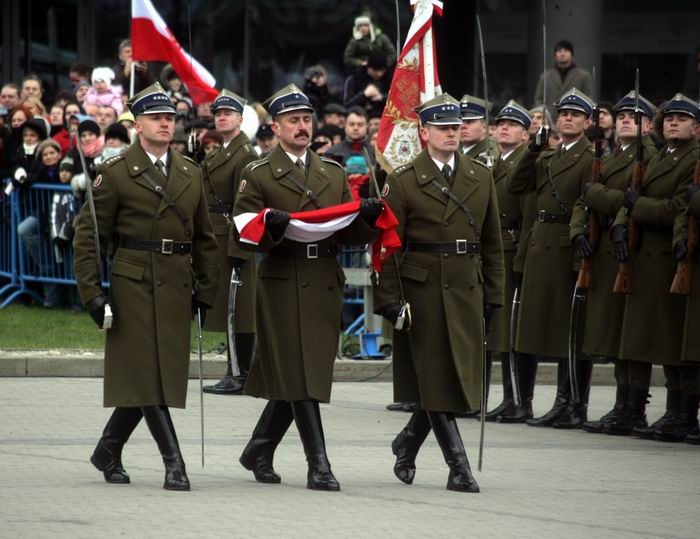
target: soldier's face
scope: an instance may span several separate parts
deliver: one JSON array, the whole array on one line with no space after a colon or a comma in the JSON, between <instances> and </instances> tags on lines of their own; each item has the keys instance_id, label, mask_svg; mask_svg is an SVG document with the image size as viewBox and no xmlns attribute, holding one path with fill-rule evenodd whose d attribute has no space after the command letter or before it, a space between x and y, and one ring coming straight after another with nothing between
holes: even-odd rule
<instances>
[{"instance_id":1,"label":"soldier's face","mask_svg":"<svg viewBox=\"0 0 700 539\"><path fill-rule=\"evenodd\" d=\"M482 119L463 119L461 128L460 129L460 141L467 146L476 144L485 138L487 133L487 127L486 122Z\"/></svg>"},{"instance_id":2,"label":"soldier's face","mask_svg":"<svg viewBox=\"0 0 700 539\"><path fill-rule=\"evenodd\" d=\"M637 131L637 127L635 123L635 115L634 111L621 111L616 114L615 129L617 138L622 141L629 141L636 138ZM650 119L642 115L642 134L644 135L648 133L651 125Z\"/></svg>"},{"instance_id":3,"label":"soldier's face","mask_svg":"<svg viewBox=\"0 0 700 539\"><path fill-rule=\"evenodd\" d=\"M459 148L460 130L460 126L456 125L435 125L427 124L420 129L420 133L422 140L426 142L429 149L443 153L450 153L455 151Z\"/></svg>"},{"instance_id":4,"label":"soldier's face","mask_svg":"<svg viewBox=\"0 0 700 539\"><path fill-rule=\"evenodd\" d=\"M310 143L312 130L312 115L308 112L290 112L280 115L278 115L271 125L272 129L283 148L291 153L303 153Z\"/></svg>"},{"instance_id":5,"label":"soldier's face","mask_svg":"<svg viewBox=\"0 0 700 539\"><path fill-rule=\"evenodd\" d=\"M524 137L528 134L523 125L512 120L500 120L497 125L496 137L497 143L507 146L519 145L524 139Z\"/></svg>"},{"instance_id":6,"label":"soldier's face","mask_svg":"<svg viewBox=\"0 0 700 539\"><path fill-rule=\"evenodd\" d=\"M560 111L557 120L557 129L563 137L576 137L583 133L583 131L589 127L590 122L585 113L578 111L565 109Z\"/></svg>"},{"instance_id":7,"label":"soldier's face","mask_svg":"<svg viewBox=\"0 0 700 539\"><path fill-rule=\"evenodd\" d=\"M672 113L664 116L663 123L663 134L670 147L679 142L683 142L691 139L697 124L697 121L689 115L676 113Z\"/></svg>"},{"instance_id":8,"label":"soldier's face","mask_svg":"<svg viewBox=\"0 0 700 539\"><path fill-rule=\"evenodd\" d=\"M155 114L142 114L137 116L134 127L140 138L148 144L160 145L169 144L174 135L175 125L175 115L171 113L159 113Z\"/></svg>"},{"instance_id":9,"label":"soldier's face","mask_svg":"<svg viewBox=\"0 0 700 539\"><path fill-rule=\"evenodd\" d=\"M215 129L222 134L227 134L236 132L240 128L242 121L242 115L234 110L228 109L219 109L214 115Z\"/></svg>"}]
</instances>

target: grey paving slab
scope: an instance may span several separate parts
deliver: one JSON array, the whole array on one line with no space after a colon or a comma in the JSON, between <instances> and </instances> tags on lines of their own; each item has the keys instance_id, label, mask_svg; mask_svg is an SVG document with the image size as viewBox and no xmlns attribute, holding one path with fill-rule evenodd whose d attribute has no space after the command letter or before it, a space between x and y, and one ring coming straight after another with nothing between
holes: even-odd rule
<instances>
[{"instance_id":1,"label":"grey paving slab","mask_svg":"<svg viewBox=\"0 0 700 539\"><path fill-rule=\"evenodd\" d=\"M247 397L205 396L206 467L200 466L198 382L190 381L188 409L172 411L193 489L189 494L163 491L163 470L157 450L144 425L138 427L124 451L124 462L132 478L132 485L108 485L87 461L110 410L101 408L102 383L99 379L1 378L0 389L0 537L276 537L307 538L380 537L384 538L443 537L697 537L700 496L700 454L699 447L513 425L488 425L484 473L475 472L483 493L475 495L445 491L447 468L433 436L429 437L418 458L415 485L405 486L393 477L390 441L409 416L385 411L384 406L392 399L390 383L335 383L332 403L322 406L329 456L342 489L340 493L311 492L305 488L306 465L296 430L292 427L276 454L275 467L283 479L282 485L260 485L236 462L265 402ZM615 395L612 387L593 387L590 416L599 416L609 408ZM479 423L460 418L460 430L475 469ZM551 405L553 386L538 386L535 407L539 414ZM663 410L663 390L654 387L648 415L654 420ZM500 388L492 387L492 401L499 401Z\"/></svg>"}]
</instances>

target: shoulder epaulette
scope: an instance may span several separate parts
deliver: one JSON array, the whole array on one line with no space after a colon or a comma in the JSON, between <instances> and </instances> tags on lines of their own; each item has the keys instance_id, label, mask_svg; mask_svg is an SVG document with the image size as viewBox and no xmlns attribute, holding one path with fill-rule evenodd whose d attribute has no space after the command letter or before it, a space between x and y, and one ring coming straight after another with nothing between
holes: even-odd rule
<instances>
[{"instance_id":1,"label":"shoulder epaulette","mask_svg":"<svg viewBox=\"0 0 700 539\"><path fill-rule=\"evenodd\" d=\"M393 174L398 176L400 174L413 168L413 164L412 162L407 164L398 167L398 168L394 169Z\"/></svg>"},{"instance_id":2,"label":"shoulder epaulette","mask_svg":"<svg viewBox=\"0 0 700 539\"><path fill-rule=\"evenodd\" d=\"M344 167L337 161L333 159L321 156L319 156L322 161L327 163L335 165L344 170Z\"/></svg>"},{"instance_id":3,"label":"shoulder epaulette","mask_svg":"<svg viewBox=\"0 0 700 539\"><path fill-rule=\"evenodd\" d=\"M262 159L256 160L246 165L245 169L252 171L261 166L270 162L268 158L264 158Z\"/></svg>"},{"instance_id":4,"label":"shoulder epaulette","mask_svg":"<svg viewBox=\"0 0 700 539\"><path fill-rule=\"evenodd\" d=\"M484 168L490 172L491 170L491 168L481 161L477 159L472 159L472 162Z\"/></svg>"},{"instance_id":5,"label":"shoulder epaulette","mask_svg":"<svg viewBox=\"0 0 700 539\"><path fill-rule=\"evenodd\" d=\"M123 153L122 154L115 156L112 157L108 159L100 164L101 167L107 167L111 166L121 160L125 157Z\"/></svg>"},{"instance_id":6,"label":"shoulder epaulette","mask_svg":"<svg viewBox=\"0 0 700 539\"><path fill-rule=\"evenodd\" d=\"M183 154L180 154L184 159L199 167L200 165L195 160L188 156Z\"/></svg>"},{"instance_id":7,"label":"shoulder epaulette","mask_svg":"<svg viewBox=\"0 0 700 539\"><path fill-rule=\"evenodd\" d=\"M254 150L251 144L247 143L246 142L243 146L243 149L248 153L254 152Z\"/></svg>"}]
</instances>

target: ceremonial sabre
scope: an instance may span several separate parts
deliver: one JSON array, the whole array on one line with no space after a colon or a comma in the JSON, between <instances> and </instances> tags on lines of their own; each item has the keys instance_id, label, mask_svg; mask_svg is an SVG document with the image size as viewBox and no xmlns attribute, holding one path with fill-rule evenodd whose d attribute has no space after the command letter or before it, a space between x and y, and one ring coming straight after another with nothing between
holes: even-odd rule
<instances>
[{"instance_id":1,"label":"ceremonial sabre","mask_svg":"<svg viewBox=\"0 0 700 539\"><path fill-rule=\"evenodd\" d=\"M101 286L104 279L102 268L101 254L98 225L92 189L92 181L89 175L83 151L80 145L79 137L76 130L74 134L75 140L75 144L80 160L83 171L86 178L86 187L87 201L91 216L94 237L95 255L99 281ZM104 319L101 329L108 330L112 327L113 319L113 315L109 301L104 305Z\"/></svg>"},{"instance_id":2,"label":"ceremonial sabre","mask_svg":"<svg viewBox=\"0 0 700 539\"><path fill-rule=\"evenodd\" d=\"M483 347L482 368L482 382L480 404L480 435L478 465L478 469L481 473L482 469L486 415L486 411L488 400L488 386L490 381L488 376L487 367L487 354L486 349L487 343L486 320L482 318ZM479 41L483 83L484 98L485 104L485 118L488 133L489 113L485 57L482 30L479 16L477 13L476 20Z\"/></svg>"},{"instance_id":3,"label":"ceremonial sabre","mask_svg":"<svg viewBox=\"0 0 700 539\"><path fill-rule=\"evenodd\" d=\"M510 375L513 397L514 404L519 407L522 402L518 382L515 347L515 342L517 331L517 319L520 303L520 288L516 287L514 290L511 311L509 343L509 357Z\"/></svg>"},{"instance_id":4,"label":"ceremonial sabre","mask_svg":"<svg viewBox=\"0 0 700 539\"><path fill-rule=\"evenodd\" d=\"M542 11L543 21L542 28L543 50L543 87L542 126L548 127L546 118L547 94L547 52L546 29L546 0L542 0Z\"/></svg>"},{"instance_id":5,"label":"ceremonial sabre","mask_svg":"<svg viewBox=\"0 0 700 539\"><path fill-rule=\"evenodd\" d=\"M203 387L203 362L202 339L202 311L201 307L198 307L197 312L197 332L198 348L199 370L200 401L200 415L201 437L201 460L202 466L204 469L204 409L203 394L204 396Z\"/></svg>"},{"instance_id":6,"label":"ceremonial sabre","mask_svg":"<svg viewBox=\"0 0 700 539\"><path fill-rule=\"evenodd\" d=\"M240 369L236 351L235 340L234 322L235 312L235 304L237 288L243 285L238 274L237 268L233 266L231 273L228 299L227 322L227 330L229 353L231 360L231 368L233 376L237 377L240 376Z\"/></svg>"}]
</instances>

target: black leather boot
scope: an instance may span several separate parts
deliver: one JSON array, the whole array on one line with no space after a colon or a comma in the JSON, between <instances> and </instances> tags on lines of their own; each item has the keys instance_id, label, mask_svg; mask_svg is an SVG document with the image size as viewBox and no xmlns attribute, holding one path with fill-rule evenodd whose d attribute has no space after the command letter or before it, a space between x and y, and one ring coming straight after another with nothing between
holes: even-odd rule
<instances>
[{"instance_id":1,"label":"black leather boot","mask_svg":"<svg viewBox=\"0 0 700 539\"><path fill-rule=\"evenodd\" d=\"M531 419L526 422L528 426L537 427L551 427L553 423L559 419L566 411L568 406L570 395L570 386L568 370L568 363L566 359L560 358L558 362L557 390L553 407L541 417Z\"/></svg>"},{"instance_id":2,"label":"black leather boot","mask_svg":"<svg viewBox=\"0 0 700 539\"><path fill-rule=\"evenodd\" d=\"M575 364L580 402L576 403L571 399L564 414L552 424L552 428L563 429L574 429L581 428L583 424L587 421L587 410L592 376L593 362L590 360L578 359Z\"/></svg>"},{"instance_id":3,"label":"black leather boot","mask_svg":"<svg viewBox=\"0 0 700 539\"><path fill-rule=\"evenodd\" d=\"M433 431L443 454L445 460L450 470L446 488L453 491L477 493L481 490L472 474L460 434L453 414L442 412L427 412Z\"/></svg>"},{"instance_id":4,"label":"black leather boot","mask_svg":"<svg viewBox=\"0 0 700 539\"><path fill-rule=\"evenodd\" d=\"M500 423L524 423L533 418L532 402L533 398L538 364L535 356L530 354L525 354L517 353L516 358L517 379L520 389L520 396L522 401L520 405L514 408L513 414L502 414L496 419Z\"/></svg>"},{"instance_id":5,"label":"black leather boot","mask_svg":"<svg viewBox=\"0 0 700 539\"><path fill-rule=\"evenodd\" d=\"M105 427L102 435L90 459L91 463L100 471L102 471L106 482L120 484L130 483L130 479L121 462L121 456L123 447L143 416L140 408L122 407L116 407Z\"/></svg>"},{"instance_id":6,"label":"black leather boot","mask_svg":"<svg viewBox=\"0 0 700 539\"><path fill-rule=\"evenodd\" d=\"M142 408L144 418L162 456L165 467L165 476L163 488L167 490L190 491L190 484L186 473L184 461L181 454L174 427L167 406L160 406L150 406Z\"/></svg>"},{"instance_id":7,"label":"black leather boot","mask_svg":"<svg viewBox=\"0 0 700 539\"><path fill-rule=\"evenodd\" d=\"M654 439L667 442L683 442L689 434L692 434L698 430L698 404L700 400L699 395L682 392L681 397L680 413L676 422L665 424L654 431Z\"/></svg>"},{"instance_id":8,"label":"black leather boot","mask_svg":"<svg viewBox=\"0 0 700 539\"><path fill-rule=\"evenodd\" d=\"M642 389L632 386L628 388L628 397L622 412L618 418L608 422L604 426L604 433L612 435L630 436L635 428L642 429L647 427L647 420L645 412L648 395L648 388Z\"/></svg>"},{"instance_id":9,"label":"black leather boot","mask_svg":"<svg viewBox=\"0 0 700 539\"><path fill-rule=\"evenodd\" d=\"M281 478L273 469L273 459L275 450L287 431L293 420L292 408L290 402L274 400L268 402L262 413L249 441L239 460L242 466L254 473L256 481L263 483L281 483Z\"/></svg>"},{"instance_id":10,"label":"black leather boot","mask_svg":"<svg viewBox=\"0 0 700 539\"><path fill-rule=\"evenodd\" d=\"M415 460L419 450L431 429L429 420L427 414L424 410L418 409L411 417L406 425L393 441L391 446L393 454L396 456L396 462L394 468L394 472L397 478L406 484L412 484L416 471Z\"/></svg>"},{"instance_id":11,"label":"black leather boot","mask_svg":"<svg viewBox=\"0 0 700 539\"><path fill-rule=\"evenodd\" d=\"M666 405L666 410L663 416L650 425L645 427L633 427L632 434L644 439L653 439L655 431L677 422L680 415L681 397L681 391L675 390L667 390Z\"/></svg>"},{"instance_id":12,"label":"black leather boot","mask_svg":"<svg viewBox=\"0 0 700 539\"><path fill-rule=\"evenodd\" d=\"M616 397L614 407L599 419L595 421L588 421L584 422L581 428L584 431L592 433L603 433L605 430L605 426L621 418L624 409L627 402L630 387L627 385L622 385L618 384L616 388Z\"/></svg>"},{"instance_id":13,"label":"black leather boot","mask_svg":"<svg viewBox=\"0 0 700 539\"><path fill-rule=\"evenodd\" d=\"M203 391L207 393L215 394L238 395L242 394L250 365L250 359L254 345L255 333L235 333L235 341L236 355L239 364L240 376L233 377L232 366L232 362L230 354L230 348L227 349L227 371L223 378L216 384L204 387Z\"/></svg>"},{"instance_id":14,"label":"black leather boot","mask_svg":"<svg viewBox=\"0 0 700 539\"><path fill-rule=\"evenodd\" d=\"M339 491L340 486L333 474L327 457L324 437L318 401L304 400L291 402L294 417L306 455L308 465L307 488L312 490Z\"/></svg>"},{"instance_id":15,"label":"black leather boot","mask_svg":"<svg viewBox=\"0 0 700 539\"><path fill-rule=\"evenodd\" d=\"M687 443L693 445L700 445L700 429L696 428L696 429L692 431L686 436L685 441Z\"/></svg>"},{"instance_id":16,"label":"black leather boot","mask_svg":"<svg viewBox=\"0 0 700 539\"><path fill-rule=\"evenodd\" d=\"M515 413L515 406L513 400L513 395L511 379L511 372L508 354L500 354L501 361L501 369L503 392L503 400L497 407L485 414L485 420L488 422L493 422L497 421L498 416L505 415L511 415Z\"/></svg>"}]
</instances>

